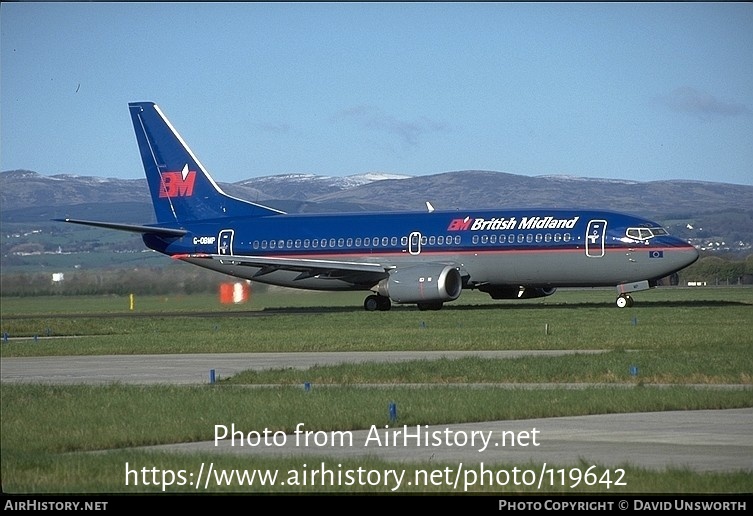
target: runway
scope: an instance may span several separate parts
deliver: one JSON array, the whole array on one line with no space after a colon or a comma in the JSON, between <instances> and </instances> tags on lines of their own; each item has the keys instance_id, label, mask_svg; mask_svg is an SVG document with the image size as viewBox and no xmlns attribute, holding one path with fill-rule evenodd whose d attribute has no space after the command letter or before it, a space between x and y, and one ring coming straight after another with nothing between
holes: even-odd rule
<instances>
[{"instance_id":1,"label":"runway","mask_svg":"<svg viewBox=\"0 0 753 516\"><path fill-rule=\"evenodd\" d=\"M514 358L524 356L556 356L579 353L602 353L602 350L572 351L523 350L511 351L359 352L241 353L133 355L19 357L5 358L0 362L0 381L10 383L44 383L67 384L75 383L102 384L117 382L127 384L166 384L197 385L209 382L210 371L214 370L216 380L228 377L245 370L257 370L287 368L309 368L316 365L328 365L342 363L377 362L392 362L412 360L432 360L445 357L454 358L473 356L488 358Z\"/></svg>"},{"instance_id":2,"label":"runway","mask_svg":"<svg viewBox=\"0 0 753 516\"><path fill-rule=\"evenodd\" d=\"M290 456L335 460L356 459L370 456L400 463L415 462L474 465L499 463L526 465L539 469L545 466L579 466L584 473L589 465L597 464L613 468L623 467L628 464L654 470L662 470L669 467L685 467L697 471L745 471L753 473L753 409L736 409L618 414L501 421L421 427L409 426L405 428L397 422L386 429L382 426L373 429L350 432L352 438L343 445L338 437L336 446L314 444L313 435L305 445L302 437L291 434L285 437L285 446L269 445L251 446L239 436L255 429L234 429L240 433L233 444L229 436L215 445L214 441L149 447L154 450L166 450L184 453L226 453L251 457ZM387 441L393 435L385 430L400 430L395 441ZM485 448L482 439L488 436L489 440ZM326 436L321 436L320 442L328 441ZM471 436L478 436L472 444Z\"/></svg>"},{"instance_id":3,"label":"runway","mask_svg":"<svg viewBox=\"0 0 753 516\"><path fill-rule=\"evenodd\" d=\"M375 456L391 461L444 462L471 464L494 463L571 466L598 464L615 468L627 464L659 470L669 467L684 467L697 471L743 471L753 473L753 408L618 414L459 424L404 428L397 419L391 430L401 430L404 434L442 436L437 444L423 445L421 438L408 438L393 446L379 446L373 435L390 429L382 428L349 432L352 445L334 446L300 445L293 434L286 437L284 446L242 446L229 440L205 442L155 446L149 449L192 453L197 452L228 453L258 456L280 455L339 459ZM0 376L3 383L98 384L116 383L145 385L158 384L200 385L209 383L212 369L217 380L247 369L287 368L348 362L393 361L467 356L504 357L527 355L551 356L566 353L554 351L486 352L290 353L240 353L226 354L4 358L0 363ZM528 385L500 384L500 403L504 403L504 389L569 387L584 388L583 384L565 385ZM479 442L458 444L462 436L488 436L488 444L481 451ZM528 444L511 444L507 436L529 432ZM752 389L748 386L720 386L724 388ZM244 434L262 429L235 429ZM529 438L535 429L536 445ZM214 423L230 427L232 421Z\"/></svg>"}]
</instances>

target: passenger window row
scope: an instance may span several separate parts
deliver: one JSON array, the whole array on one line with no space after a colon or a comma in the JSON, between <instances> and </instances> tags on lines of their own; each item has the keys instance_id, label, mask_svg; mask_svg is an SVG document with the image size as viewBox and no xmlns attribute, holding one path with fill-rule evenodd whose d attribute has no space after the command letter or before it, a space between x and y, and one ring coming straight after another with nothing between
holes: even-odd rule
<instances>
[{"instance_id":1,"label":"passenger window row","mask_svg":"<svg viewBox=\"0 0 753 516\"><path fill-rule=\"evenodd\" d=\"M396 247L398 243L398 237L384 237L311 239L263 240L254 240L252 249L324 249L347 248L379 248ZM564 242L569 242L573 239L570 233L513 233L506 235L473 235L472 240L472 245L485 244L508 244ZM421 236L421 246L437 246L460 245L462 241L460 235L437 236ZM399 238L400 246L407 246L409 237L403 236Z\"/></svg>"},{"instance_id":2,"label":"passenger window row","mask_svg":"<svg viewBox=\"0 0 753 516\"><path fill-rule=\"evenodd\" d=\"M383 237L345 238L314 239L260 240L255 240L252 245L254 249L323 249L346 248L379 248L396 247L399 241L401 246L407 246L409 237L405 236L399 238L395 236L390 237L382 236ZM422 245L458 245L462 242L460 235L422 237Z\"/></svg>"},{"instance_id":3,"label":"passenger window row","mask_svg":"<svg viewBox=\"0 0 753 516\"><path fill-rule=\"evenodd\" d=\"M535 243L543 242L548 243L553 242L557 243L562 241L567 242L572 240L571 233L566 233L562 234L558 233L516 233L512 233L507 235L474 235L471 242L475 245L480 244L494 244Z\"/></svg>"}]
</instances>

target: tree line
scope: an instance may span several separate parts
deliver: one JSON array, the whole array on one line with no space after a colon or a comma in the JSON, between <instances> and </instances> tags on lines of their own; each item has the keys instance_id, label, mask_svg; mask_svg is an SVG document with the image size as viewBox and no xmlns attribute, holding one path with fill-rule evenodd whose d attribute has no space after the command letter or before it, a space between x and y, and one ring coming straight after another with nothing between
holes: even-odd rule
<instances>
[{"instance_id":1,"label":"tree line","mask_svg":"<svg viewBox=\"0 0 753 516\"><path fill-rule=\"evenodd\" d=\"M241 281L232 277L197 267L168 266L164 267L129 269L102 269L80 270L63 273L63 280L53 281L51 273L22 273L0 274L0 292L2 296L12 296L19 297L57 295L68 296L91 295L156 295L181 294L217 293L221 283ZM256 283L255 288L257 292L265 287Z\"/></svg>"},{"instance_id":2,"label":"tree line","mask_svg":"<svg viewBox=\"0 0 753 516\"><path fill-rule=\"evenodd\" d=\"M719 256L713 255L702 256L697 262L680 272L685 281L703 281L710 285L724 285L753 284L753 254L748 256L743 260L736 260L723 258Z\"/></svg>"}]
</instances>

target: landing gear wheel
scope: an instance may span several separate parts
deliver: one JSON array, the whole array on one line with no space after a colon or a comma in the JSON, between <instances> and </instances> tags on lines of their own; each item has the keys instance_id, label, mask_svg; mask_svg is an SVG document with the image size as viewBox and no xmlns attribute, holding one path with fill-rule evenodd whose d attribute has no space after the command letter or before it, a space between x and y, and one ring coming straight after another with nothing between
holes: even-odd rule
<instances>
[{"instance_id":1,"label":"landing gear wheel","mask_svg":"<svg viewBox=\"0 0 753 516\"><path fill-rule=\"evenodd\" d=\"M391 306L391 302L389 298L382 296L374 295L370 295L365 299L364 304L364 309L367 311L386 311L390 310Z\"/></svg>"},{"instance_id":2,"label":"landing gear wheel","mask_svg":"<svg viewBox=\"0 0 753 516\"><path fill-rule=\"evenodd\" d=\"M618 308L632 307L634 303L634 301L632 297L626 294L623 294L618 297L616 301L616 304Z\"/></svg>"},{"instance_id":3,"label":"landing gear wheel","mask_svg":"<svg viewBox=\"0 0 753 516\"><path fill-rule=\"evenodd\" d=\"M379 307L379 300L378 296L374 295L370 295L365 299L364 304L364 309L367 311L376 311Z\"/></svg>"}]
</instances>

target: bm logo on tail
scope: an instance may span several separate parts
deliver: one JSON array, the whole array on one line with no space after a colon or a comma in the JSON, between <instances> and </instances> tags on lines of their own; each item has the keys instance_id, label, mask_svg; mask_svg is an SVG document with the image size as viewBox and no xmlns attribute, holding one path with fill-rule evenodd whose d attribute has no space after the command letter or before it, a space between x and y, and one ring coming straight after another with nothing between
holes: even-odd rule
<instances>
[{"instance_id":1,"label":"bm logo on tail","mask_svg":"<svg viewBox=\"0 0 753 516\"><path fill-rule=\"evenodd\" d=\"M192 196L195 182L196 172L188 169L187 163L181 172L163 172L161 176L159 197L162 198L188 197Z\"/></svg>"}]
</instances>

